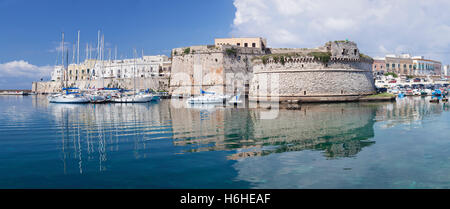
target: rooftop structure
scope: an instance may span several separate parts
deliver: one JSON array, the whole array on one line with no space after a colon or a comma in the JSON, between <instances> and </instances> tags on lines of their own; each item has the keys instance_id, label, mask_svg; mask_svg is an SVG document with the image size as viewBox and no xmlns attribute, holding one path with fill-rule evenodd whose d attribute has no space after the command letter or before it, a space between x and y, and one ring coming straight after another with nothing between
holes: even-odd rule
<instances>
[{"instance_id":1,"label":"rooftop structure","mask_svg":"<svg viewBox=\"0 0 450 209\"><path fill-rule=\"evenodd\" d=\"M264 49L267 47L267 43L266 39L259 37L255 37L251 38L216 38L215 41L215 46L227 45L243 47L248 47Z\"/></svg>"}]
</instances>

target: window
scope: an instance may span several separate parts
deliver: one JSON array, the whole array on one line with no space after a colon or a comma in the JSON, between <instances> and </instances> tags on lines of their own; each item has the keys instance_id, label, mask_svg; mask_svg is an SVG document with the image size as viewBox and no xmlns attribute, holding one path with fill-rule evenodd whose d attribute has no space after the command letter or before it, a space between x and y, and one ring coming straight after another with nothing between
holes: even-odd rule
<instances>
[{"instance_id":1,"label":"window","mask_svg":"<svg viewBox=\"0 0 450 209\"><path fill-rule=\"evenodd\" d=\"M237 46L240 46L240 43L237 43Z\"/></svg>"},{"instance_id":2,"label":"window","mask_svg":"<svg viewBox=\"0 0 450 209\"><path fill-rule=\"evenodd\" d=\"M248 47L248 43L244 43L244 47Z\"/></svg>"},{"instance_id":3,"label":"window","mask_svg":"<svg viewBox=\"0 0 450 209\"><path fill-rule=\"evenodd\" d=\"M252 47L256 47L256 43L252 43Z\"/></svg>"}]
</instances>

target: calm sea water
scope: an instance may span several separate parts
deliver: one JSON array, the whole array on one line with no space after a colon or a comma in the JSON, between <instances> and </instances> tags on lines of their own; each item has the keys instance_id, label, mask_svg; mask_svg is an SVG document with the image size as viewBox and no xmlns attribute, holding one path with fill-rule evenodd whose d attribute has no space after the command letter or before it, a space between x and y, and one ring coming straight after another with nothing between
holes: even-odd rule
<instances>
[{"instance_id":1,"label":"calm sea water","mask_svg":"<svg viewBox=\"0 0 450 209\"><path fill-rule=\"evenodd\" d=\"M177 108L182 102L167 100L145 104L89 104L83 105L49 104L44 96L0 96L0 188L450 188L450 119L449 104L436 104L428 102L430 98L412 97L400 99L396 102L313 104L303 105L298 108L281 108L276 119L261 119L261 115L270 110L263 108L228 108L207 106Z\"/></svg>"}]
</instances>

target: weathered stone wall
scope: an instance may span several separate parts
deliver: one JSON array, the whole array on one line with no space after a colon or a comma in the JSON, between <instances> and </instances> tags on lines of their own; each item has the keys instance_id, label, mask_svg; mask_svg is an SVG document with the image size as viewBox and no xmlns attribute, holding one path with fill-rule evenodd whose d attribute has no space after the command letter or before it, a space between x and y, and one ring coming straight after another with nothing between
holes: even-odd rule
<instances>
[{"instance_id":1,"label":"weathered stone wall","mask_svg":"<svg viewBox=\"0 0 450 209\"><path fill-rule=\"evenodd\" d=\"M360 97L376 93L372 71L372 59L361 55L355 43L347 41L336 41L327 43L322 47L310 49L279 49L273 50L272 55L260 57L253 60L253 76L249 92L249 99L253 101L280 101L303 102L336 101L349 101L358 100Z\"/></svg>"},{"instance_id":2,"label":"weathered stone wall","mask_svg":"<svg viewBox=\"0 0 450 209\"><path fill-rule=\"evenodd\" d=\"M152 78L136 78L136 80L132 78L125 78L119 79L115 78L91 80L69 81L67 86L73 87L77 87L81 89L96 88L108 87L113 88L118 88L133 89L134 85L134 80L136 83L136 89L168 90L169 88L169 79L166 77L156 77ZM50 81L46 82L32 82L32 91L36 93L51 93L60 92L62 85L60 81Z\"/></svg>"},{"instance_id":3,"label":"weathered stone wall","mask_svg":"<svg viewBox=\"0 0 450 209\"><path fill-rule=\"evenodd\" d=\"M210 45L206 46L195 46L173 49L172 54L172 66L170 88L170 93L177 95L196 95L200 94L200 90L211 91L220 94L233 94L239 92L245 91L245 85L248 85L251 78L252 67L251 58L256 55L262 55L264 51L257 48L250 48L227 46L219 46Z\"/></svg>"},{"instance_id":4,"label":"weathered stone wall","mask_svg":"<svg viewBox=\"0 0 450 209\"><path fill-rule=\"evenodd\" d=\"M269 61L266 64L260 63L254 66L253 78L250 86L249 99L259 101L273 100L274 97L280 101L293 100L297 100L301 102L328 101L349 101L358 99L362 96L373 94L375 93L375 88L371 68L371 63L363 60L343 59L333 58L329 63L324 63L311 57L312 58L293 58L284 64Z\"/></svg>"}]
</instances>

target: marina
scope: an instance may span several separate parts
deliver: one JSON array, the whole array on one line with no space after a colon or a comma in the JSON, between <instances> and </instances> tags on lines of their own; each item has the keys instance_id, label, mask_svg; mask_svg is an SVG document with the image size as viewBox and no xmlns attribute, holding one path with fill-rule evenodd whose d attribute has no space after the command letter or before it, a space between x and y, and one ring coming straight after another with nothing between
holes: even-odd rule
<instances>
[{"instance_id":1,"label":"marina","mask_svg":"<svg viewBox=\"0 0 450 209\"><path fill-rule=\"evenodd\" d=\"M162 99L158 102L142 103L67 104L49 103L44 95L26 96L0 96L0 131L5 134L0 142L0 183L1 188L449 188L449 155L448 127L450 115L448 103L430 103L431 96L423 97L408 96L392 102L303 104L295 108L281 105L277 118L272 120L260 119L261 115L270 110L249 103L240 108L215 104L188 104L186 99Z\"/></svg>"}]
</instances>

